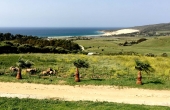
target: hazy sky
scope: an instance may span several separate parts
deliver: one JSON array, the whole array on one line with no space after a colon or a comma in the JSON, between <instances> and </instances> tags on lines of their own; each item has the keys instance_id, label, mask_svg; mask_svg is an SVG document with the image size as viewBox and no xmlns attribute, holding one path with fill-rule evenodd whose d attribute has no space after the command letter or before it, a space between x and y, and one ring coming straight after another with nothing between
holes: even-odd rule
<instances>
[{"instance_id":1,"label":"hazy sky","mask_svg":"<svg viewBox=\"0 0 170 110\"><path fill-rule=\"evenodd\" d=\"M144 25L148 24L169 23L170 21L170 0L0 0L0 27L126 27Z\"/></svg>"}]
</instances>

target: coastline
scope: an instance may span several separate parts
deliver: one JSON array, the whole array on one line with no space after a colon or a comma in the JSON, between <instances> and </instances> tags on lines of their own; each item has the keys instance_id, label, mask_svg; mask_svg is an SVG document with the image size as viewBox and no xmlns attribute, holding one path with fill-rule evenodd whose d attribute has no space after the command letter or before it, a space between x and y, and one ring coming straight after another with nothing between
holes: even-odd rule
<instances>
[{"instance_id":1,"label":"coastline","mask_svg":"<svg viewBox=\"0 0 170 110\"><path fill-rule=\"evenodd\" d=\"M102 27L104 28L0 28L0 32L5 33L7 32L12 34L14 35L18 34L30 36L36 36L36 37L52 39L59 38L57 39L64 38L69 38L86 37L94 37L92 38L99 37L104 37L118 35L122 34L126 34L131 33L138 32L140 31L136 29L124 28L106 28Z\"/></svg>"},{"instance_id":2,"label":"coastline","mask_svg":"<svg viewBox=\"0 0 170 110\"><path fill-rule=\"evenodd\" d=\"M106 36L119 35L124 34L128 34L133 33L140 32L140 30L134 29L119 29L121 30L113 31L103 31L104 34L102 35Z\"/></svg>"},{"instance_id":3,"label":"coastline","mask_svg":"<svg viewBox=\"0 0 170 110\"><path fill-rule=\"evenodd\" d=\"M84 37L91 37L95 38L96 37L100 37L104 35L102 34L98 34L100 35L86 35L72 36L55 36L43 37L46 38L52 39L65 38L71 38Z\"/></svg>"},{"instance_id":4,"label":"coastline","mask_svg":"<svg viewBox=\"0 0 170 110\"><path fill-rule=\"evenodd\" d=\"M33 28L27 27L21 28L23 27L10 27L6 28L1 27L0 29L0 33L10 33L14 35L19 34L29 36L46 37L46 38L49 37L68 37L81 36L85 37L83 36L97 36L102 34L104 33L100 31L102 30L115 30L119 28L99 27L67 27L69 28L65 27L58 27L46 28L41 27L37 28L39 27Z\"/></svg>"},{"instance_id":5,"label":"coastline","mask_svg":"<svg viewBox=\"0 0 170 110\"><path fill-rule=\"evenodd\" d=\"M55 39L66 38L70 38L85 37L93 37L91 38L100 37L104 37L118 35L124 34L128 34L133 33L140 32L140 30L134 29L120 29L118 30L105 30L97 31L101 34L91 35L85 35L71 36L49 36L46 38L51 39Z\"/></svg>"}]
</instances>

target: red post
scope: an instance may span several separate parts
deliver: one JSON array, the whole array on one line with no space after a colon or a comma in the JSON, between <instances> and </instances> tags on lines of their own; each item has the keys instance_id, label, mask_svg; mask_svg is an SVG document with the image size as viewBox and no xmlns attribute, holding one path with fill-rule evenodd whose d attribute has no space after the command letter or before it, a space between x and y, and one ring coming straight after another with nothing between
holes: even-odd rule
<instances>
[{"instance_id":1,"label":"red post","mask_svg":"<svg viewBox=\"0 0 170 110\"><path fill-rule=\"evenodd\" d=\"M16 79L22 79L21 72L21 68L18 68Z\"/></svg>"},{"instance_id":2,"label":"red post","mask_svg":"<svg viewBox=\"0 0 170 110\"><path fill-rule=\"evenodd\" d=\"M136 84L142 85L142 78L141 71L139 71L138 74Z\"/></svg>"},{"instance_id":3,"label":"red post","mask_svg":"<svg viewBox=\"0 0 170 110\"><path fill-rule=\"evenodd\" d=\"M77 67L76 69L75 78L75 82L80 82L79 71Z\"/></svg>"}]
</instances>

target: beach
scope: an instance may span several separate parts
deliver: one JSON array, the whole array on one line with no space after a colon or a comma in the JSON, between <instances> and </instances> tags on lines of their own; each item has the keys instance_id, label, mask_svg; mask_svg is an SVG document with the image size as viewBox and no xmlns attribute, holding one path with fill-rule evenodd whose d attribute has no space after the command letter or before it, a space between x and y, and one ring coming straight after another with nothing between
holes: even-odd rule
<instances>
[{"instance_id":1,"label":"beach","mask_svg":"<svg viewBox=\"0 0 170 110\"><path fill-rule=\"evenodd\" d=\"M108 36L117 35L126 34L138 32L140 31L136 29L119 29L121 30L113 31L102 31L104 32L103 36Z\"/></svg>"}]
</instances>

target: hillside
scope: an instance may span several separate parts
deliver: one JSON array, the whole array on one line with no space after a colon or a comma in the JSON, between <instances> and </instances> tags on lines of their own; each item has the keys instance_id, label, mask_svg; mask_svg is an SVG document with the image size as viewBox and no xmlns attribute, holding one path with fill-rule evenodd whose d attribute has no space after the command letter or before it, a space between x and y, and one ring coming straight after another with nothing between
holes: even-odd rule
<instances>
[{"instance_id":1,"label":"hillside","mask_svg":"<svg viewBox=\"0 0 170 110\"><path fill-rule=\"evenodd\" d=\"M102 35L107 36L127 36L125 37L130 36L132 37L137 36L135 37L140 36L169 36L170 34L170 23L161 23L159 24L155 24L147 25L139 26L129 27L117 30L105 30L101 32L105 33Z\"/></svg>"},{"instance_id":2,"label":"hillside","mask_svg":"<svg viewBox=\"0 0 170 110\"><path fill-rule=\"evenodd\" d=\"M170 31L170 23L161 23L159 24L155 24L140 26L131 27L129 28L137 29L141 31Z\"/></svg>"}]
</instances>

